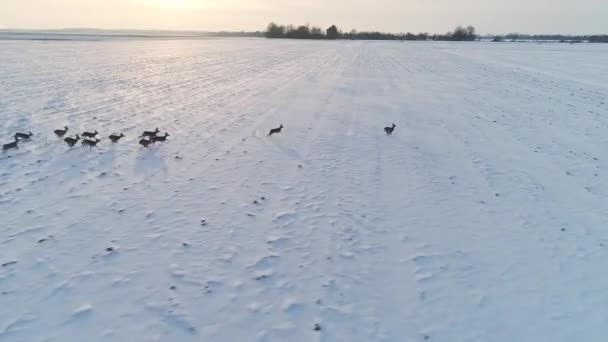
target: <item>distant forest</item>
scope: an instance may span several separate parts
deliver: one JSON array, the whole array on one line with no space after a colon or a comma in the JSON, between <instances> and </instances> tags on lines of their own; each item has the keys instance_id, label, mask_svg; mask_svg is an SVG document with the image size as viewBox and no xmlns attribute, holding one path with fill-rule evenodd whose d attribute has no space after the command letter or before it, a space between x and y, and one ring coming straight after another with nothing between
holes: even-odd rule
<instances>
[{"instance_id":1,"label":"distant forest","mask_svg":"<svg viewBox=\"0 0 608 342\"><path fill-rule=\"evenodd\" d=\"M465 41L488 40L495 42L538 41L546 41L576 43L582 42L601 43L608 43L608 35L532 35L513 33L503 35L489 36L479 36L474 26L469 26L465 27L459 26L452 31L444 34L414 33L402 33L398 34L378 32L374 31L370 32L358 32L354 29L349 32L344 32L334 25L324 30L320 27L307 25L293 26L295 25L279 25L275 23L270 23L263 35L267 38L308 39L327 39L331 40L340 39L365 40L440 41Z\"/></svg>"},{"instance_id":2,"label":"distant forest","mask_svg":"<svg viewBox=\"0 0 608 342\"><path fill-rule=\"evenodd\" d=\"M453 41L473 41L477 39L477 35L474 26L463 27L459 26L453 31L445 34L411 33L396 34L379 32L358 32L354 30L347 32L342 31L334 25L324 30L317 26L303 25L298 26L288 25L279 25L275 23L270 23L265 32L265 38L272 38L303 39L327 39L331 40L340 39L363 40L430 40Z\"/></svg>"}]
</instances>

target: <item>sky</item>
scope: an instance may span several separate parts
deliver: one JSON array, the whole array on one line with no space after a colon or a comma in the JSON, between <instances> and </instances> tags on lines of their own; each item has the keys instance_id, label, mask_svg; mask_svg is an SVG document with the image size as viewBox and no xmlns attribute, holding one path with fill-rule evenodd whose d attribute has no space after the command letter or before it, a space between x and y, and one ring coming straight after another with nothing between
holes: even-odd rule
<instances>
[{"instance_id":1,"label":"sky","mask_svg":"<svg viewBox=\"0 0 608 342\"><path fill-rule=\"evenodd\" d=\"M451 30L457 25L474 25L480 33L564 33L587 34L608 33L608 0L423 0L0 0L0 28L39 29L74 28L189 30L216 31L264 30L268 23L272 21L283 24L299 24L310 23L324 28L334 24L346 31L353 29L393 32L419 32L442 33Z\"/></svg>"}]
</instances>

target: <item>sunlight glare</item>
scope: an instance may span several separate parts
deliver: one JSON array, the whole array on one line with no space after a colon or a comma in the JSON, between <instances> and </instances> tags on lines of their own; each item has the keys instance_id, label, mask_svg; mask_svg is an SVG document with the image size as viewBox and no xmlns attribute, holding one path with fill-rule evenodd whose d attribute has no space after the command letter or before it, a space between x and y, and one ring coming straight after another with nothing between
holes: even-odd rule
<instances>
[{"instance_id":1,"label":"sunlight glare","mask_svg":"<svg viewBox=\"0 0 608 342\"><path fill-rule=\"evenodd\" d=\"M192 4L190 0L157 0L159 6L163 8L190 8Z\"/></svg>"}]
</instances>

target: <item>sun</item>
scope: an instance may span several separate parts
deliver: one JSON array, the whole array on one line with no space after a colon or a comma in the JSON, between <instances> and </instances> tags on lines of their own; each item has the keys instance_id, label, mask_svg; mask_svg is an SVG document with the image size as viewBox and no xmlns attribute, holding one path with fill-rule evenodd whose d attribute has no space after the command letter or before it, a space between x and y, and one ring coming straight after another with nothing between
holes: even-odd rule
<instances>
[{"instance_id":1,"label":"sun","mask_svg":"<svg viewBox=\"0 0 608 342\"><path fill-rule=\"evenodd\" d=\"M191 0L157 0L159 6L163 8L190 8L192 4Z\"/></svg>"}]
</instances>

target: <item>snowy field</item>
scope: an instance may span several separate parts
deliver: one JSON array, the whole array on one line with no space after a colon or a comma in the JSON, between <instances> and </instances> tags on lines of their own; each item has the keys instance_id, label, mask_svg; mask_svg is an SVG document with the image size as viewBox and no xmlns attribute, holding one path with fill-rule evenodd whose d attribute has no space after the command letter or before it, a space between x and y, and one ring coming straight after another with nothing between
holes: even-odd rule
<instances>
[{"instance_id":1,"label":"snowy field","mask_svg":"<svg viewBox=\"0 0 608 342\"><path fill-rule=\"evenodd\" d=\"M531 341L607 341L608 326L608 45L274 41L250 39L69 42L0 41L0 136L5 144L16 131L33 131L33 139L0 156L0 342L9 341L346 341ZM98 130L104 138L98 148L67 147L52 131L67 125L70 134ZM138 134L156 128L170 133L169 141L146 149L138 145ZM106 137L117 130L127 136L118 144L111 144ZM283 123L283 134L267 137L268 130ZM395 135L386 137L382 128L396 122Z\"/></svg>"}]
</instances>

